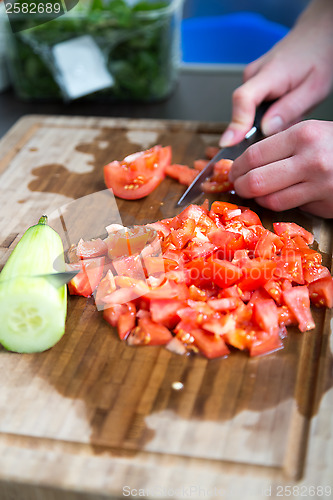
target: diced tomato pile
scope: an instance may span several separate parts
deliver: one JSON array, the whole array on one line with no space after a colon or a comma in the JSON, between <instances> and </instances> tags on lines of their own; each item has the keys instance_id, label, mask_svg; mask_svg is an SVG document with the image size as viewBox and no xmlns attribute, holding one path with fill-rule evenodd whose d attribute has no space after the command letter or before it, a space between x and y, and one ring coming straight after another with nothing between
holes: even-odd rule
<instances>
[{"instance_id":1,"label":"diced tomato pile","mask_svg":"<svg viewBox=\"0 0 333 500\"><path fill-rule=\"evenodd\" d=\"M205 153L207 159L199 159L194 161L193 168L186 165L172 163L172 150L171 146L163 147L157 144L153 148L130 155L120 162L116 160L104 166L104 178L106 186L118 197L129 200L134 199L139 199L148 195L159 185L166 175L176 180L183 185L189 186L199 173L207 164L209 160L215 156L219 149L212 146L207 147ZM214 164L214 171L212 177L203 182L202 187L203 191L207 193L217 193L229 191L233 189L233 184L229 181L228 176L233 161L227 159L223 159Z\"/></svg>"},{"instance_id":2,"label":"diced tomato pile","mask_svg":"<svg viewBox=\"0 0 333 500\"><path fill-rule=\"evenodd\" d=\"M98 309L102 309L105 320L118 330L119 337L131 345L164 345L176 353L199 352L209 359L228 355L232 349L239 349L255 356L275 351L283 347L282 339L287 335L286 326L297 325L301 332L313 329L315 325L310 308L310 303L316 306L333 307L333 280L328 269L323 265L320 253L310 247L314 236L296 223L275 222L272 232L263 226L257 214L250 209L224 202L214 201L209 210L207 202L203 206L191 205L176 216L147 225L121 230L112 228L106 240L79 241L76 250L77 262L70 266L81 266L82 270L69 285L69 293L88 296L93 293Z\"/></svg>"}]
</instances>

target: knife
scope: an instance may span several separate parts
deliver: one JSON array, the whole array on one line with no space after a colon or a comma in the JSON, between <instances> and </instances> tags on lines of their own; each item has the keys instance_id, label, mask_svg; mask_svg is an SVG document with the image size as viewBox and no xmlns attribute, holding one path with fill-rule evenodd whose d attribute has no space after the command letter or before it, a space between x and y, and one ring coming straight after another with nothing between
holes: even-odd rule
<instances>
[{"instance_id":1,"label":"knife","mask_svg":"<svg viewBox=\"0 0 333 500\"><path fill-rule=\"evenodd\" d=\"M71 271L68 271L51 273L42 275L32 276L32 278L36 277L45 279L56 288L59 288L64 285L71 281L80 271L81 270L75 270Z\"/></svg>"},{"instance_id":2,"label":"knife","mask_svg":"<svg viewBox=\"0 0 333 500\"><path fill-rule=\"evenodd\" d=\"M223 148L211 159L205 167L198 175L186 190L178 201L176 206L180 207L192 203L202 192L202 183L210 177L212 176L215 163L222 159L227 159L234 160L239 156L251 145L261 140L264 136L261 130L260 125L263 116L271 105L273 101L265 101L258 106L252 128L245 137L244 140L234 146Z\"/></svg>"},{"instance_id":3,"label":"knife","mask_svg":"<svg viewBox=\"0 0 333 500\"><path fill-rule=\"evenodd\" d=\"M14 281L22 278L27 279L36 279L40 278L44 279L56 288L59 288L64 285L71 281L80 271L80 269L78 270L69 271L50 273L43 274L24 276L26 275L19 275L9 279L11 280L6 280L6 282L10 281ZM0 285L4 281L0 281Z\"/></svg>"}]
</instances>

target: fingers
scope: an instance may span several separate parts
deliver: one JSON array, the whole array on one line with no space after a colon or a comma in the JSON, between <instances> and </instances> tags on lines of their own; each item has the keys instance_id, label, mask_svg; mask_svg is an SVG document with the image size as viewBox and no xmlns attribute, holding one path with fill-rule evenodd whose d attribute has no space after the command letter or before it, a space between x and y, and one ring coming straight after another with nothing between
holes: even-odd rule
<instances>
[{"instance_id":1,"label":"fingers","mask_svg":"<svg viewBox=\"0 0 333 500\"><path fill-rule=\"evenodd\" d=\"M258 143L252 145L239 157L234 161L229 176L230 182L234 182L240 177L244 175L251 170L291 157L295 151L295 142L293 138L294 135L292 130L288 130L264 139Z\"/></svg>"},{"instance_id":2,"label":"fingers","mask_svg":"<svg viewBox=\"0 0 333 500\"><path fill-rule=\"evenodd\" d=\"M305 210L319 215L323 208L322 201L314 201L313 187L308 183L301 183L293 185L289 187L265 196L256 197L255 199L257 203L264 207L274 211L283 211L298 207L301 207Z\"/></svg>"},{"instance_id":3,"label":"fingers","mask_svg":"<svg viewBox=\"0 0 333 500\"><path fill-rule=\"evenodd\" d=\"M304 114L305 114L319 101L318 94L313 92L314 82L314 78L312 74L308 74L304 80L297 86L282 97L268 110L263 119L261 125L264 135L269 136L283 130L292 124L301 120Z\"/></svg>"},{"instance_id":4,"label":"fingers","mask_svg":"<svg viewBox=\"0 0 333 500\"><path fill-rule=\"evenodd\" d=\"M285 91L288 86L287 76L283 76L279 78L275 78L270 69L269 64L263 68L246 82L235 90L232 97L233 105L232 117L231 122L219 141L220 147L226 147L236 144L241 141L252 127L257 106L263 101L280 97ZM278 103L274 103L265 115L269 112L274 113L273 116L278 115L274 110ZM276 69L279 73L279 68Z\"/></svg>"},{"instance_id":5,"label":"fingers","mask_svg":"<svg viewBox=\"0 0 333 500\"><path fill-rule=\"evenodd\" d=\"M293 168L295 167L293 159L286 159L252 170L236 180L234 184L235 190L239 196L246 198L254 198L266 196L270 194L278 192L303 181L303 179L299 168Z\"/></svg>"}]
</instances>

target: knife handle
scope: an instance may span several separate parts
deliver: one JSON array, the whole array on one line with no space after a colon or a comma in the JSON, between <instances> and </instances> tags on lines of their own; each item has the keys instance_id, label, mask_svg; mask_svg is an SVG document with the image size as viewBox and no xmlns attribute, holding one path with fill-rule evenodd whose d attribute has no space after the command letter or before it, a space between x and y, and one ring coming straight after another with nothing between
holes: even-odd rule
<instances>
[{"instance_id":1,"label":"knife handle","mask_svg":"<svg viewBox=\"0 0 333 500\"><path fill-rule=\"evenodd\" d=\"M253 126L258 129L261 130L261 121L263 117L266 112L275 101L276 103L276 100L271 100L267 101L263 101L257 108Z\"/></svg>"}]
</instances>

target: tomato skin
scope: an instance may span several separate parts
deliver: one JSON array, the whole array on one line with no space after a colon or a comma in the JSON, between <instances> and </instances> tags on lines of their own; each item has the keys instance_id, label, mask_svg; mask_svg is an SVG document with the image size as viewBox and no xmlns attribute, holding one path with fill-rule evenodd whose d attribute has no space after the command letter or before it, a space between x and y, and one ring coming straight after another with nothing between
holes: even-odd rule
<instances>
[{"instance_id":1,"label":"tomato skin","mask_svg":"<svg viewBox=\"0 0 333 500\"><path fill-rule=\"evenodd\" d=\"M104 166L104 180L108 189L112 190L115 196L128 200L140 199L151 193L160 183L164 179L166 166L170 164L172 151L170 146L162 147L158 145L146 151L143 151L127 157L121 162L115 160Z\"/></svg>"},{"instance_id":2,"label":"tomato skin","mask_svg":"<svg viewBox=\"0 0 333 500\"><path fill-rule=\"evenodd\" d=\"M263 226L259 217L256 213L249 209L244 209L241 214L235 217L235 219L239 221L245 225L245 226L249 226L258 225Z\"/></svg>"}]
</instances>

